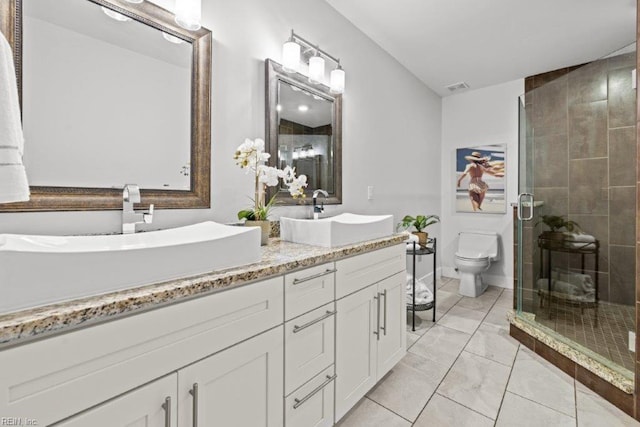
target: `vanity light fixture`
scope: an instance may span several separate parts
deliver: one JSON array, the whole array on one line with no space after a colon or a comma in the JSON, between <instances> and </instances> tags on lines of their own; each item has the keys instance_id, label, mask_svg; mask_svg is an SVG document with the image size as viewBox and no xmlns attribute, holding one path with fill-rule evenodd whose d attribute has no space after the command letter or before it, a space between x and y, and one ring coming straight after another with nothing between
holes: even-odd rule
<instances>
[{"instance_id":1,"label":"vanity light fixture","mask_svg":"<svg viewBox=\"0 0 640 427\"><path fill-rule=\"evenodd\" d=\"M201 0L176 0L175 5L175 22L181 27L191 31L195 31L201 29Z\"/></svg>"},{"instance_id":2,"label":"vanity light fixture","mask_svg":"<svg viewBox=\"0 0 640 427\"><path fill-rule=\"evenodd\" d=\"M330 92L338 94L343 93L345 88L345 73L340 64L340 60L301 37L291 30L291 37L284 43L282 57L283 67L284 71L289 73L298 71L300 66L301 57L313 51L313 55L309 58L309 81L312 83L320 83L324 80L325 66L325 59L331 60L337 65L336 69L332 70L330 77ZM301 53L301 47L305 49Z\"/></svg>"},{"instance_id":3,"label":"vanity light fixture","mask_svg":"<svg viewBox=\"0 0 640 427\"><path fill-rule=\"evenodd\" d=\"M284 43L283 48L283 69L287 72L297 72L299 68L300 62L300 45L295 42L293 38L293 31L292 36L288 41Z\"/></svg>"},{"instance_id":4,"label":"vanity light fixture","mask_svg":"<svg viewBox=\"0 0 640 427\"><path fill-rule=\"evenodd\" d=\"M338 67L331 72L330 77L330 93L343 93L345 86L345 73L340 64L338 62Z\"/></svg>"},{"instance_id":5,"label":"vanity light fixture","mask_svg":"<svg viewBox=\"0 0 640 427\"><path fill-rule=\"evenodd\" d=\"M323 58L317 54L316 50L316 54L309 59L309 81L312 83L321 83L324 77L325 71L325 62Z\"/></svg>"}]
</instances>

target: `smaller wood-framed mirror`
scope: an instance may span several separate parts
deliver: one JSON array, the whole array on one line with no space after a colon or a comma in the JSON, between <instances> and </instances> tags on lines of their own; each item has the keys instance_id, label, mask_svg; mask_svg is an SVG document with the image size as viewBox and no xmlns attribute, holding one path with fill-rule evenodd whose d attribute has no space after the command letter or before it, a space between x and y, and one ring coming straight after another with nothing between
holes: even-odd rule
<instances>
[{"instance_id":1,"label":"smaller wood-framed mirror","mask_svg":"<svg viewBox=\"0 0 640 427\"><path fill-rule=\"evenodd\" d=\"M281 168L288 165L294 167L298 175L305 174L309 182L305 192L309 198L315 189L324 189L330 196L322 201L326 204L342 204L342 98L341 94L332 94L327 86L309 83L308 78L302 74L285 72L279 63L266 59L266 150L272 155L268 164ZM268 187L267 197L270 198L277 191L276 203L282 205L299 205L299 199L293 199L285 188Z\"/></svg>"}]
</instances>

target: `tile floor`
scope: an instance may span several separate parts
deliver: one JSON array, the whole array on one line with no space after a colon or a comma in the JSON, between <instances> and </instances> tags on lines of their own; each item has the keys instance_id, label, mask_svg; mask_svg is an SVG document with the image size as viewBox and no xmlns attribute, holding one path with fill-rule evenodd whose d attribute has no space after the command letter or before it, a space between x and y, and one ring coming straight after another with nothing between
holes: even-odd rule
<instances>
[{"instance_id":1,"label":"tile floor","mask_svg":"<svg viewBox=\"0 0 640 427\"><path fill-rule=\"evenodd\" d=\"M505 313L512 306L512 291L491 287L478 299L462 297L457 293L458 280L443 278L439 283L436 323L431 322L431 311L418 313L415 332L408 326L407 342L408 352L402 361L369 392L339 423L340 427L414 427L552 426L640 426L636 421L510 337ZM406 318L410 325L410 314Z\"/></svg>"}]
</instances>

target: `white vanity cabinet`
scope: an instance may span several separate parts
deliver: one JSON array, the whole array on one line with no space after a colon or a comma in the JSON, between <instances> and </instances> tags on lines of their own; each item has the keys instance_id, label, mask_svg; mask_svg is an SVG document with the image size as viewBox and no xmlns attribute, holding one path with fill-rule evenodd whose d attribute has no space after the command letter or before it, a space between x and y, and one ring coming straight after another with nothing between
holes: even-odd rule
<instances>
[{"instance_id":1,"label":"white vanity cabinet","mask_svg":"<svg viewBox=\"0 0 640 427\"><path fill-rule=\"evenodd\" d=\"M57 427L129 427L134 426L157 427L166 427L177 426L177 396L176 387L177 375L174 373L137 389L80 414L52 426Z\"/></svg>"},{"instance_id":2,"label":"white vanity cabinet","mask_svg":"<svg viewBox=\"0 0 640 427\"><path fill-rule=\"evenodd\" d=\"M179 427L206 427L211 426L240 427L254 426L279 427L283 426L283 409L282 405L283 387L283 327L278 327L178 371L178 382L179 398L178 403Z\"/></svg>"},{"instance_id":3,"label":"white vanity cabinet","mask_svg":"<svg viewBox=\"0 0 640 427\"><path fill-rule=\"evenodd\" d=\"M61 427L214 427L328 427L334 424L403 357L406 345L405 312L405 269L404 246L398 245L315 266L178 303L161 306L144 312L0 350L0 416L31 418L40 424Z\"/></svg>"},{"instance_id":4,"label":"white vanity cabinet","mask_svg":"<svg viewBox=\"0 0 640 427\"><path fill-rule=\"evenodd\" d=\"M283 277L280 276L187 301L33 342L0 351L0 416L20 416L38 419L38 425L49 425L94 407L210 356L233 350L235 345L272 329L280 331L278 341L282 348L283 300ZM282 368L279 369L279 381L282 381ZM282 367L282 350L278 355ZM280 392L280 408L282 408L282 392Z\"/></svg>"},{"instance_id":5,"label":"white vanity cabinet","mask_svg":"<svg viewBox=\"0 0 640 427\"><path fill-rule=\"evenodd\" d=\"M367 254L337 262L338 277L337 284L338 291L344 285L353 292L337 301L336 336L336 356L335 421L339 420L406 354L405 299L406 276L404 258L404 247L392 247L374 252L372 257ZM372 269L377 274L371 275Z\"/></svg>"},{"instance_id":6,"label":"white vanity cabinet","mask_svg":"<svg viewBox=\"0 0 640 427\"><path fill-rule=\"evenodd\" d=\"M332 426L334 418L335 340L335 263L327 263L291 273L285 275L285 318L284 335L285 347L284 362L285 406L285 427L317 427Z\"/></svg>"}]
</instances>

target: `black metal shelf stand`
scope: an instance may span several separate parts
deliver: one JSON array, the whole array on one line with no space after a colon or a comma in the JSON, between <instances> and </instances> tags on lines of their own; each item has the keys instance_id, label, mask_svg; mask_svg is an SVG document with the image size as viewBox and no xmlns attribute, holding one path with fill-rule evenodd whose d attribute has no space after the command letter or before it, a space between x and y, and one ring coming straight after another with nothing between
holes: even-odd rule
<instances>
[{"instance_id":1,"label":"black metal shelf stand","mask_svg":"<svg viewBox=\"0 0 640 427\"><path fill-rule=\"evenodd\" d=\"M436 322L436 295L437 291L436 264L436 259L437 245L436 238L429 238L426 245L423 247L419 245L414 241L412 249L407 249L407 254L412 256L412 284L413 288L412 303L407 303L407 310L412 310L412 331L415 331L415 323L416 311L423 311L433 309L433 322ZM416 257L421 255L433 255L433 300L431 303L423 304L416 304L415 300L416 296L415 288L416 282Z\"/></svg>"},{"instance_id":2,"label":"black metal shelf stand","mask_svg":"<svg viewBox=\"0 0 640 427\"><path fill-rule=\"evenodd\" d=\"M573 301L571 297L567 296L563 302L568 303L575 302L584 313L584 308L594 308L594 326L598 326L598 303L599 281L599 253L600 245L598 240L591 242L577 242L569 239L559 240L548 239L541 236L538 239L538 246L540 249L540 277L547 279L547 284L546 297L548 298L549 312L549 317L551 317L551 308L553 295L552 276L552 252L561 252L581 255L581 273L585 275L585 254L594 255L594 263L595 291L593 301ZM539 289L540 297L540 305L542 308L544 301L544 296L543 291ZM544 251L547 250L547 255L546 272L544 272Z\"/></svg>"}]
</instances>

